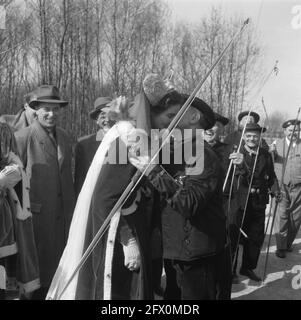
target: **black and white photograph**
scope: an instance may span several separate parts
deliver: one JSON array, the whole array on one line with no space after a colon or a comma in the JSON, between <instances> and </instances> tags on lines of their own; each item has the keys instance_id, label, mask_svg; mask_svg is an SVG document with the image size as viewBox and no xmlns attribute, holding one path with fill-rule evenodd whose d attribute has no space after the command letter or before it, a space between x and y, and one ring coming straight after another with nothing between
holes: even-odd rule
<instances>
[{"instance_id":1,"label":"black and white photograph","mask_svg":"<svg viewBox=\"0 0 301 320\"><path fill-rule=\"evenodd\" d=\"M78 300L103 301L97 308L98 316L179 315L201 315L203 300L301 300L301 0L0 0L0 306L10 300L10 307L36 301Z\"/></svg>"}]
</instances>

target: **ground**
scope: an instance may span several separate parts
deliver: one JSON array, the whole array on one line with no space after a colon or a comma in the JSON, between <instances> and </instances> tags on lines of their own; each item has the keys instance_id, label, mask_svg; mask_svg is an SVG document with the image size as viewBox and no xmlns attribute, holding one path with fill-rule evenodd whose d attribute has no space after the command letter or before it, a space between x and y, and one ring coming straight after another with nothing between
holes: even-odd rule
<instances>
[{"instance_id":1,"label":"ground","mask_svg":"<svg viewBox=\"0 0 301 320\"><path fill-rule=\"evenodd\" d=\"M259 284L243 276L239 276L240 283L232 286L232 300L301 300L301 294L301 233L300 231L293 245L293 252L288 252L285 259L278 258L275 254L276 249L275 238L274 234L272 234L267 266L267 274L264 284L260 283ZM266 261L268 239L270 234L270 230L268 230L267 234L261 253L256 271L256 274L263 278L265 259ZM268 214L265 221L268 222ZM269 226L271 226L271 218L270 220Z\"/></svg>"},{"instance_id":2,"label":"ground","mask_svg":"<svg viewBox=\"0 0 301 320\"><path fill-rule=\"evenodd\" d=\"M276 247L274 234L272 234L267 266L266 278L263 284L252 281L245 277L239 275L240 283L232 286L232 300L301 300L301 230L299 233L293 245L293 252L288 252L286 259L281 259L275 256ZM254 271L261 277L263 277L265 261L267 254L267 247L269 235L270 235L271 219L269 219L269 209L267 209L266 224L269 220L269 227L261 253L257 269ZM8 300L17 299L17 291L9 291L7 298ZM165 275L163 271L162 283L164 288L165 282ZM156 295L156 300L160 300L163 298ZM239 256L239 260L241 260L241 256Z\"/></svg>"}]
</instances>

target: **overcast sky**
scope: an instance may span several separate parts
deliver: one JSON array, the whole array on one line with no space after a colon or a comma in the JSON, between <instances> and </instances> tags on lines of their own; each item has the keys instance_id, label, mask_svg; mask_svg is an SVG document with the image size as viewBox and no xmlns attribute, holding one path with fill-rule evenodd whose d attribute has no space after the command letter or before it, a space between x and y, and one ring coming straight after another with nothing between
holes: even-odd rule
<instances>
[{"instance_id":1,"label":"overcast sky","mask_svg":"<svg viewBox=\"0 0 301 320\"><path fill-rule=\"evenodd\" d=\"M271 77L269 81L259 95L256 104L260 105L261 97L264 97L268 113L275 109L288 114L291 117L295 117L300 106L301 108L301 28L293 28L292 21L295 16L295 23L298 13L293 13L293 8L300 9L301 15L301 0L278 0L274 1L270 0L167 0L171 7L175 18L192 22L197 22L200 18L209 14L212 5L220 5L226 16L239 15L251 18L254 25L257 26L257 30L260 35L260 44L264 47L263 64L267 75L273 67L276 60L279 60L279 73L277 77ZM254 89L253 97L258 90ZM299 22L301 25L301 16Z\"/></svg>"}]
</instances>

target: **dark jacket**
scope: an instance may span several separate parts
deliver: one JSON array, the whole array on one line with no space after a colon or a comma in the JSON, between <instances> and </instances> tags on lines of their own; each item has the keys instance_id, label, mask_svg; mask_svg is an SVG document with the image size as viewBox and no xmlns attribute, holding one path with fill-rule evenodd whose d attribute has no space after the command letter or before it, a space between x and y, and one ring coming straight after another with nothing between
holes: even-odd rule
<instances>
[{"instance_id":1,"label":"dark jacket","mask_svg":"<svg viewBox=\"0 0 301 320\"><path fill-rule=\"evenodd\" d=\"M265 207L269 200L269 192L271 189L276 190L277 188L277 181L276 176L274 171L274 167L271 155L264 149L260 147L251 187L252 188L249 200L253 201L255 206ZM237 167L236 174L236 179L234 189L234 195L238 201L238 205L243 209L246 201L254 165L256 154L251 154L243 147L240 152L244 155L244 161L242 165Z\"/></svg>"},{"instance_id":2,"label":"dark jacket","mask_svg":"<svg viewBox=\"0 0 301 320\"><path fill-rule=\"evenodd\" d=\"M79 194L86 177L86 176L95 154L99 146L101 141L96 141L96 134L92 134L81 138L79 140L75 147L75 165L74 180L74 184L76 196Z\"/></svg>"},{"instance_id":3,"label":"dark jacket","mask_svg":"<svg viewBox=\"0 0 301 320\"><path fill-rule=\"evenodd\" d=\"M65 247L75 202L71 169L71 146L69 140L65 131L57 127L56 134L57 146L54 145L46 131L45 131L37 120L32 125L15 133L18 150L25 169L30 181L30 200L33 217L34 233L37 247L40 266L41 282L43 287L49 286Z\"/></svg>"},{"instance_id":4,"label":"dark jacket","mask_svg":"<svg viewBox=\"0 0 301 320\"><path fill-rule=\"evenodd\" d=\"M225 175L226 173L228 168L229 162L229 157L233 149L231 145L219 141L215 141L217 142L212 146L212 148L215 152L221 162Z\"/></svg>"},{"instance_id":5,"label":"dark jacket","mask_svg":"<svg viewBox=\"0 0 301 320\"><path fill-rule=\"evenodd\" d=\"M204 155L204 163L203 171L195 175L185 172L189 166L185 163L178 165L168 165L164 167L158 166L150 173L148 177L152 184L160 193L163 199L161 208L162 222L163 253L164 258L185 261L189 261L208 256L214 255L223 250L225 243L225 217L222 205L222 193L223 173L217 157L212 149L205 142L203 157Z\"/></svg>"}]
</instances>

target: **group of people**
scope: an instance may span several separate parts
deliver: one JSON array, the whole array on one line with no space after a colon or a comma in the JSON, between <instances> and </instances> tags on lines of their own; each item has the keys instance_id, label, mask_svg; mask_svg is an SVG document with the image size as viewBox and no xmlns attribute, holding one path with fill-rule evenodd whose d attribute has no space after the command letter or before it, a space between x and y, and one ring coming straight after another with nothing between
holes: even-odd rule
<instances>
[{"instance_id":1,"label":"group of people","mask_svg":"<svg viewBox=\"0 0 301 320\"><path fill-rule=\"evenodd\" d=\"M239 280L236 272L239 245L244 246L240 274L254 281L262 281L255 271L264 239L266 207L272 197L278 204L276 223L277 257L284 258L291 249L301 223L301 160L301 144L299 139L300 121L288 120L283 125L285 137L269 146L262 137L266 129L257 124L260 119L257 113L248 111L238 114L239 128L221 141L221 131L230 122L227 118L214 112L208 104L196 97L177 123L176 128L180 133L180 139L173 134L167 142L163 138L189 96L176 90L172 84L152 73L144 79L141 93L133 99L104 97L97 98L89 117L98 125L98 131L77 141L74 151L75 166L72 174L72 147L65 131L57 126L61 108L67 107L68 102L61 99L58 88L51 85L42 85L25 96L25 104L17 115L1 115L0 120L0 210L1 214L0 235L0 287L3 296L7 279L16 277L20 291L20 299L154 299L154 294L177 300L231 299L231 285ZM104 232L77 272L73 273L91 242L103 227ZM169 147L170 162L163 161L163 152L154 152L154 145L163 147L163 140ZM133 187L118 208L116 204L129 185ZM162 269L167 277L165 291L161 286ZM188 144L192 151L189 157L184 153ZM190 131L190 139L186 139L185 129ZM142 173L139 183L134 183Z\"/></svg>"}]
</instances>

